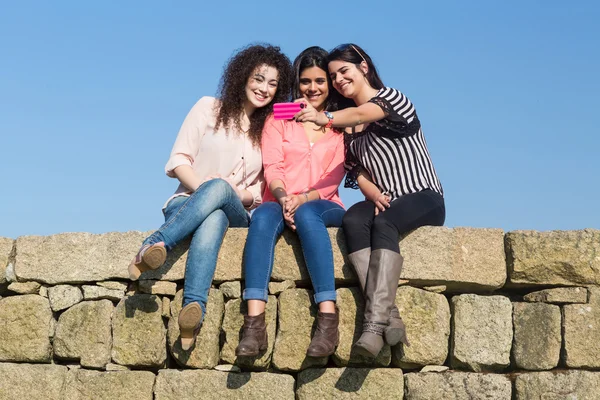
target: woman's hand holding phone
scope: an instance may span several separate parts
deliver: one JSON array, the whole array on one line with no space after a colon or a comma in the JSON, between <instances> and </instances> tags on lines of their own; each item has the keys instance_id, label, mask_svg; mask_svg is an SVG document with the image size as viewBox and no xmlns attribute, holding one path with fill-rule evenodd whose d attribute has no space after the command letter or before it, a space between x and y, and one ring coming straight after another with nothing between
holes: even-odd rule
<instances>
[{"instance_id":1,"label":"woman's hand holding phone","mask_svg":"<svg viewBox=\"0 0 600 400\"><path fill-rule=\"evenodd\" d=\"M304 108L296 114L294 115L294 119L299 122L305 122L307 121L312 122L319 126L324 126L328 124L329 120L324 113L316 110L311 104L307 103L305 98L295 100L295 103L301 103L306 104Z\"/></svg>"}]
</instances>

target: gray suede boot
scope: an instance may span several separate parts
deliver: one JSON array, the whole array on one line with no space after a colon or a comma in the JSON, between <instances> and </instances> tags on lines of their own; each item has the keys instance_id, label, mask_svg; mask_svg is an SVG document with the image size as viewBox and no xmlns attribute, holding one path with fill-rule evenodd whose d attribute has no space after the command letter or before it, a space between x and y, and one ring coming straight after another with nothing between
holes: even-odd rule
<instances>
[{"instance_id":1,"label":"gray suede boot","mask_svg":"<svg viewBox=\"0 0 600 400\"><path fill-rule=\"evenodd\" d=\"M370 259L367 279L365 287L365 298L366 302L363 326L363 333L354 346L355 351L361 355L372 358L377 356L384 344L383 336L386 328L389 324L390 313L394 302L402 265L402 255L391 250L380 249L372 251Z\"/></svg>"},{"instance_id":2,"label":"gray suede boot","mask_svg":"<svg viewBox=\"0 0 600 400\"><path fill-rule=\"evenodd\" d=\"M407 346L411 346L407 338L405 326L400 316L397 306L393 303L390 312L388 323L384 330L384 334L385 342L392 347L400 342ZM364 296L371 252L371 248L365 248L347 255L350 261L358 278L360 287ZM403 258L401 256L400 265L400 273L401 271Z\"/></svg>"}]
</instances>

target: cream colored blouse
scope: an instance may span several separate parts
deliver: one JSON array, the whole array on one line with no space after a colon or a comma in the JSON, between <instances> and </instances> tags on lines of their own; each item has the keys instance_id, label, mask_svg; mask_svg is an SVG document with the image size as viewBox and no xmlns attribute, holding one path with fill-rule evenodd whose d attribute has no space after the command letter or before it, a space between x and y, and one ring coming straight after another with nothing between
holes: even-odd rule
<instances>
[{"instance_id":1,"label":"cream colored blouse","mask_svg":"<svg viewBox=\"0 0 600 400\"><path fill-rule=\"evenodd\" d=\"M248 211L255 208L261 203L264 186L261 151L259 146L253 146L251 139L244 133L231 127L220 126L218 130L215 130L216 115L215 106L219 100L212 97L202 97L193 107L183 122L165 168L166 174L170 177L176 177L173 170L180 165L190 165L198 176L203 179L217 174L232 181L240 190L247 189L253 196L254 200L251 206L247 207ZM164 208L172 198L179 196L189 196L192 192L180 184L174 195L169 198L165 204Z\"/></svg>"}]
</instances>

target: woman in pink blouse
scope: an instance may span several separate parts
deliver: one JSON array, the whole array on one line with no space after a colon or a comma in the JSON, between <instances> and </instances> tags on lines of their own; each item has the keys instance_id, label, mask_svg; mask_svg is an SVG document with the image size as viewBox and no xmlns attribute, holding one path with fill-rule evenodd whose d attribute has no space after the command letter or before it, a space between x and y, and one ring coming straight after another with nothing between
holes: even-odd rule
<instances>
[{"instance_id":1,"label":"woman in pink blouse","mask_svg":"<svg viewBox=\"0 0 600 400\"><path fill-rule=\"evenodd\" d=\"M186 238L191 238L186 265L183 304L178 320L182 347L185 351L193 346L206 310L206 301L216 266L217 256L227 227L247 227L250 219L248 211L260 205L263 186L262 163L260 146L263 127L266 117L272 112L272 102L285 101L288 97L291 84L291 63L278 47L255 45L241 50L231 58L221 79L219 99L204 97L197 102L187 116L180 130L165 169L167 175L178 179L180 184L175 194L168 199L163 209L165 223L144 241L140 250L129 266L130 279L135 280L145 271L158 268L165 262L167 252Z\"/></svg>"},{"instance_id":2,"label":"woman in pink blouse","mask_svg":"<svg viewBox=\"0 0 600 400\"><path fill-rule=\"evenodd\" d=\"M286 225L299 235L305 260L315 291L314 298L319 307L317 319L318 328L307 351L308 356L320 357L332 355L338 343L338 314L335 304L336 297L333 267L333 258L330 240L326 227L340 227L345 211L338 194L338 187L344 175L344 149L343 134L328 127L322 128L312 123L301 123L291 120L285 121L269 119L264 128L262 139L264 174L268 188L263 197L263 204L254 211L250 225L245 251L245 289L243 295L248 302L248 314L244 318L243 337L235 352L239 356L256 356L267 348L267 338L265 316L265 307L268 297L267 285L272 271L275 243ZM337 109L337 104L327 72L326 51L318 47L311 47L302 52L294 62L295 85L293 90L295 98L302 97L318 110Z\"/></svg>"}]
</instances>

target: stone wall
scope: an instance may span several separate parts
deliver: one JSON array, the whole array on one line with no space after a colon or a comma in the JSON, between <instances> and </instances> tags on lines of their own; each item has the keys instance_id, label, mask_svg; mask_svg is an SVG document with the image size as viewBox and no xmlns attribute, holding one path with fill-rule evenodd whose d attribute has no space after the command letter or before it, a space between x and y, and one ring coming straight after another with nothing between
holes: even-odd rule
<instances>
[{"instance_id":1,"label":"stone wall","mask_svg":"<svg viewBox=\"0 0 600 400\"><path fill-rule=\"evenodd\" d=\"M255 398L300 399L364 398L393 399L600 399L600 334L600 230L539 232L465 228L423 227L407 236L401 243L405 266L395 300L405 320L411 347L386 347L372 364L352 353L351 346L360 333L363 300L347 260L342 231L331 228L340 318L340 345L330 358L309 358L305 356L317 312L297 238L287 232L277 243L267 314L269 339L268 351L258 359L242 359L234 356L246 306L240 299L242 287L242 256L247 230L230 228L225 238L209 298L207 315L196 345L190 352L182 351L178 338L177 316L181 307L186 245L175 250L163 268L143 275L139 283L127 281L127 265L147 233L135 232L101 234L74 233L40 237L0 238L0 399L251 399Z\"/></svg>"}]
</instances>

